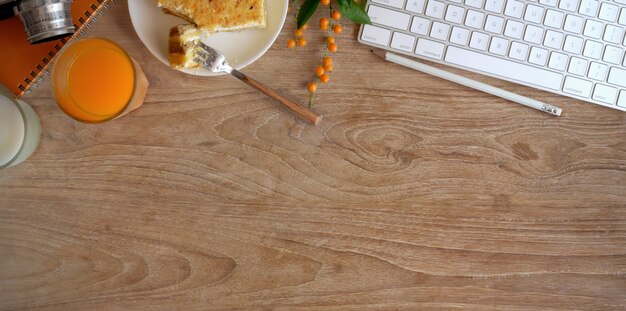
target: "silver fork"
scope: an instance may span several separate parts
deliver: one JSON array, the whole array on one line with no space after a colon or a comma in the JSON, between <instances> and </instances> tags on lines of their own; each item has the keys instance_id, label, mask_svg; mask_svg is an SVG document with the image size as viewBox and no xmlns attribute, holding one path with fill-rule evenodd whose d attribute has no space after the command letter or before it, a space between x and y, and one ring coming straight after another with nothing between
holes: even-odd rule
<instances>
[{"instance_id":1,"label":"silver fork","mask_svg":"<svg viewBox=\"0 0 626 311\"><path fill-rule=\"evenodd\" d=\"M321 121L321 117L312 111L252 78L247 76L233 68L228 64L225 56L218 51L200 42L196 47L194 54L194 61L200 64L205 68L213 72L222 72L229 73L249 85L255 88L268 96L277 100L287 108L302 118L316 125Z\"/></svg>"}]
</instances>

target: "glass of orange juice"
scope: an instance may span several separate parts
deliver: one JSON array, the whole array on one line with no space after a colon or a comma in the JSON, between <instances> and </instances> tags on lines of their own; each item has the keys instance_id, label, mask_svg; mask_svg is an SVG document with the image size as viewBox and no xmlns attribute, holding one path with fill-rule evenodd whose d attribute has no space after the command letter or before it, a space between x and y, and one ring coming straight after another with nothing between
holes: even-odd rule
<instances>
[{"instance_id":1,"label":"glass of orange juice","mask_svg":"<svg viewBox=\"0 0 626 311\"><path fill-rule=\"evenodd\" d=\"M87 123L102 123L122 116L141 106L144 100L149 84L139 64L135 61L117 44L107 39L94 37L90 37L73 42L64 48L60 55L56 58L52 73L52 89L58 105L69 116L79 121Z\"/></svg>"}]
</instances>

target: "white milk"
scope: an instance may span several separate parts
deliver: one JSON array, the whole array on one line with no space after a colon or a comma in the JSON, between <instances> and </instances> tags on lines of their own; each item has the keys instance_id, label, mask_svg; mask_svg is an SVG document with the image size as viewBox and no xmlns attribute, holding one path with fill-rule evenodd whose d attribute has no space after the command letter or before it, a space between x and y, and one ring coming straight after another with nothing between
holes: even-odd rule
<instances>
[{"instance_id":1,"label":"white milk","mask_svg":"<svg viewBox=\"0 0 626 311\"><path fill-rule=\"evenodd\" d=\"M26 130L22 115L15 102L8 98L0 94L0 166L4 166L17 155L23 143Z\"/></svg>"},{"instance_id":2,"label":"white milk","mask_svg":"<svg viewBox=\"0 0 626 311\"><path fill-rule=\"evenodd\" d=\"M38 117L32 108L21 100L15 101L5 96L6 92L0 92L0 169L12 160L14 161L8 166L12 166L20 163L30 156L36 148L39 142L40 127Z\"/></svg>"}]
</instances>

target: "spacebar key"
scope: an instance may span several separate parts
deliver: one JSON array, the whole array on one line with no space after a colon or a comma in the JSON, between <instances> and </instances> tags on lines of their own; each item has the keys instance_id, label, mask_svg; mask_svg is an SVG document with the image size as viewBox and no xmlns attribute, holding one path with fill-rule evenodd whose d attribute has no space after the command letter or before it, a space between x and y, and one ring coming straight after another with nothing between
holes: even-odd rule
<instances>
[{"instance_id":1,"label":"spacebar key","mask_svg":"<svg viewBox=\"0 0 626 311\"><path fill-rule=\"evenodd\" d=\"M561 87L563 76L553 72L506 60L459 48L450 45L447 50L445 61L449 63L472 69L481 71L486 73L529 84L547 88L559 91Z\"/></svg>"}]
</instances>

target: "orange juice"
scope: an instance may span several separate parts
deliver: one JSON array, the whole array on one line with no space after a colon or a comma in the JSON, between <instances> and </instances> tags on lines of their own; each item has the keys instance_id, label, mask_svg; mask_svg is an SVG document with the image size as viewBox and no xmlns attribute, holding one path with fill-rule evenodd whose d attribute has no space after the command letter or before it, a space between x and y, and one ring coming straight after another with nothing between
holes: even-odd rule
<instances>
[{"instance_id":1,"label":"orange juice","mask_svg":"<svg viewBox=\"0 0 626 311\"><path fill-rule=\"evenodd\" d=\"M107 121L125 114L139 107L143 102L149 84L139 65L120 47L112 41L101 38L87 38L75 42L65 48L55 61L52 76L53 91L57 102L60 108L71 117L79 121L90 123L98 123Z\"/></svg>"}]
</instances>

